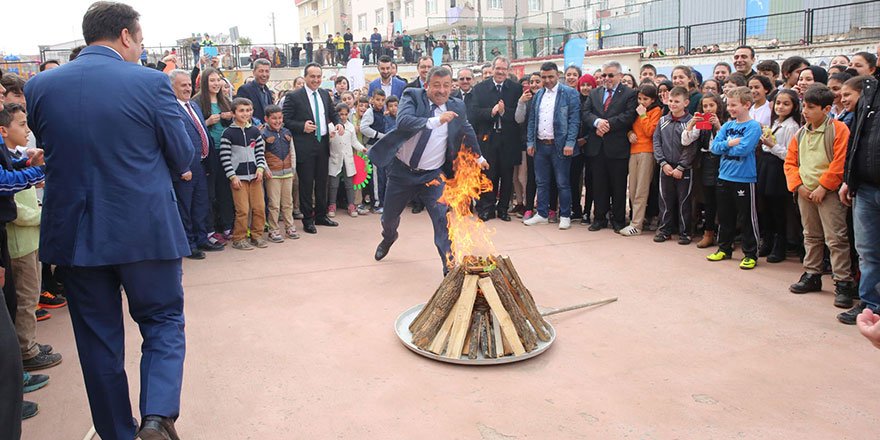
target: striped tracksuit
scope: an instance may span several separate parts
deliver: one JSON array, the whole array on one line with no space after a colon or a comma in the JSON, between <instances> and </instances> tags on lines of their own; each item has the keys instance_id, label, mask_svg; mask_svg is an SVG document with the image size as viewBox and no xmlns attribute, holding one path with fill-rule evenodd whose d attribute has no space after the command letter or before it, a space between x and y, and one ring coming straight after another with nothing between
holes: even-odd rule
<instances>
[{"instance_id":1,"label":"striped tracksuit","mask_svg":"<svg viewBox=\"0 0 880 440\"><path fill-rule=\"evenodd\" d=\"M685 113L682 117L674 118L670 113L661 118L653 137L654 156L661 169L659 177L660 183L660 201L661 219L658 231L666 235L671 235L677 223L679 236L684 237L689 236L692 211L692 204L691 197L693 186L693 172L692 167L697 151L697 144L682 146L682 133L692 118L690 114ZM670 165L674 169L682 172L682 179L677 179L672 176L668 176L661 170L666 165Z\"/></svg>"}]
</instances>

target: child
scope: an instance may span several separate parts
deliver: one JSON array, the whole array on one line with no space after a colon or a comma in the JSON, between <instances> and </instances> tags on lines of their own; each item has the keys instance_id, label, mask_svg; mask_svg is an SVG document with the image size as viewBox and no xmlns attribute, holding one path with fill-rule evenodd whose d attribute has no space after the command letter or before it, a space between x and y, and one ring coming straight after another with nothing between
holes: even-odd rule
<instances>
[{"instance_id":1,"label":"child","mask_svg":"<svg viewBox=\"0 0 880 440\"><path fill-rule=\"evenodd\" d=\"M296 162L295 150L292 144L292 135L288 129L283 126L283 120L282 109L275 105L268 105L265 110L265 126L261 133L265 143L265 158L268 169L271 173L265 184L268 202L268 221L269 227L268 240L277 243L285 241L278 226L279 210L284 224L286 236L291 239L299 238L293 219L293 184L297 178L295 166Z\"/></svg>"},{"instance_id":2,"label":"child","mask_svg":"<svg viewBox=\"0 0 880 440\"><path fill-rule=\"evenodd\" d=\"M355 174L355 168L353 156L353 149L363 153L367 149L357 140L353 124L348 121L349 107L342 102L335 107L345 131L341 136L331 132L330 146L328 196L329 203L328 212L329 217L335 217L336 207L335 203L340 181L342 178L348 203L348 212L351 217L358 217L358 212L354 203L355 199L352 178Z\"/></svg>"},{"instance_id":3,"label":"child","mask_svg":"<svg viewBox=\"0 0 880 440\"><path fill-rule=\"evenodd\" d=\"M863 88L865 81L871 77L868 76L859 76L848 79L843 85L841 89L841 104L843 108L843 112L839 115L837 119L843 121L850 129L853 120L853 116Z\"/></svg>"},{"instance_id":4,"label":"child","mask_svg":"<svg viewBox=\"0 0 880 440\"><path fill-rule=\"evenodd\" d=\"M762 149L758 163L758 173L757 192L765 212L761 221L765 226L765 234L764 241L770 248L767 258L768 263L777 263L785 260L787 244L786 226L787 208L791 203L791 193L787 187L783 165L791 139L800 127L801 105L796 93L788 88L778 92L774 101L771 115L772 125L761 138Z\"/></svg>"},{"instance_id":5,"label":"child","mask_svg":"<svg viewBox=\"0 0 880 440\"><path fill-rule=\"evenodd\" d=\"M639 105L636 110L639 116L634 123L631 131L628 136L631 144L631 155L629 161L629 188L631 200L632 212L630 225L619 232L623 236L635 236L641 233L645 217L646 204L655 167L653 152L653 137L662 113L657 89L653 84L645 83L638 88L638 99Z\"/></svg>"},{"instance_id":6,"label":"child","mask_svg":"<svg viewBox=\"0 0 880 440\"><path fill-rule=\"evenodd\" d=\"M821 290L822 261L825 244L829 248L833 270L832 276L836 287L835 306L845 308L851 306L857 293L853 280L846 217L848 212L836 194L842 182L849 130L843 122L830 118L828 114L834 99L834 93L826 86L814 85L805 91L803 110L805 126L798 131L790 143L784 166L789 190L797 193L797 202L801 215L806 253L803 264L805 271L798 282L790 286L790 292L799 294Z\"/></svg>"},{"instance_id":7,"label":"child","mask_svg":"<svg viewBox=\"0 0 880 440\"><path fill-rule=\"evenodd\" d=\"M689 121L688 125L682 135L682 146L688 146L695 143L700 158L696 162L699 168L699 180L704 212L704 233L701 241L697 243L697 248L703 249L715 244L717 228L717 211L716 190L719 168L719 157L711 153L710 146L721 126L721 121L726 121L728 117L724 100L718 94L711 93L704 95L698 107L698 112L711 115L708 120L711 125L710 129L698 129L695 123L707 121L702 117L696 116Z\"/></svg>"},{"instance_id":8,"label":"child","mask_svg":"<svg viewBox=\"0 0 880 440\"><path fill-rule=\"evenodd\" d=\"M354 126L357 140L364 146L365 140L360 128L360 121L364 114L370 106L369 99L365 96L361 96L356 99L356 104L355 111L350 114L350 120ZM370 211L368 207L372 202L371 198L372 190L372 181L365 187L356 191L356 196L357 211L359 215L367 215Z\"/></svg>"},{"instance_id":9,"label":"child","mask_svg":"<svg viewBox=\"0 0 880 440\"><path fill-rule=\"evenodd\" d=\"M396 120L399 103L399 99L393 95L388 97L385 104L386 112L385 116L386 118L386 133L391 131L396 128Z\"/></svg>"},{"instance_id":10,"label":"child","mask_svg":"<svg viewBox=\"0 0 880 440\"><path fill-rule=\"evenodd\" d=\"M35 189L32 185L41 182L44 177L41 169L30 169L23 171L10 171L3 166L3 188L14 187L21 190L13 195L4 193L0 199L5 199L4 207L11 207L11 212L2 212L10 221L5 224L7 235L6 243L11 261L2 261L2 266L6 268L7 285L12 284L15 288L5 293L16 296L17 308L13 316L20 346L24 369L28 371L52 367L62 361L62 357L59 353L44 352L36 341L36 312L41 292L40 285L41 273L38 256L39 234L41 209L39 205ZM4 165L22 159L16 148L26 146L30 132L24 107L18 104L6 104L4 110L0 111L0 135L5 146L1 145ZM7 181L6 177L13 177L15 181ZM24 172L28 173L27 178L21 177Z\"/></svg>"},{"instance_id":11,"label":"child","mask_svg":"<svg viewBox=\"0 0 880 440\"><path fill-rule=\"evenodd\" d=\"M773 85L767 77L760 75L755 75L749 80L748 85L751 90L753 99L753 104L749 111L750 118L760 123L764 127L769 127L771 123L771 105L766 96L774 89Z\"/></svg>"},{"instance_id":12,"label":"child","mask_svg":"<svg viewBox=\"0 0 880 440\"><path fill-rule=\"evenodd\" d=\"M340 101L345 104L350 108L354 107L355 103L355 96L353 92L349 91L344 91L340 96Z\"/></svg>"},{"instance_id":13,"label":"child","mask_svg":"<svg viewBox=\"0 0 880 440\"><path fill-rule=\"evenodd\" d=\"M384 116L385 94L380 88L374 91L370 101L370 106L363 115L360 122L360 126L361 132L366 141L365 144L368 148L387 134L386 123ZM372 190L373 212L379 214L383 212L383 206L386 178L385 174L386 170L374 166L373 178L370 186Z\"/></svg>"},{"instance_id":14,"label":"child","mask_svg":"<svg viewBox=\"0 0 880 440\"><path fill-rule=\"evenodd\" d=\"M841 101L842 95L841 91L844 83L853 76L848 73L842 72L830 75L828 82L828 87L835 94L835 99L830 112L830 117L843 121L849 127L850 123L848 121L841 119L841 115L847 118L851 121L855 115L851 113L844 116L845 111Z\"/></svg>"},{"instance_id":15,"label":"child","mask_svg":"<svg viewBox=\"0 0 880 440\"><path fill-rule=\"evenodd\" d=\"M246 98L236 98L232 101L233 123L223 132L219 154L226 176L230 181L235 209L235 222L233 230L233 248L241 250L253 250L252 245L262 248L268 247L262 236L265 223L265 203L262 183L264 175L272 177L265 160L265 144L258 128L251 124L253 109L252 102ZM247 241L249 212L251 216L250 243Z\"/></svg>"},{"instance_id":16,"label":"child","mask_svg":"<svg viewBox=\"0 0 880 440\"><path fill-rule=\"evenodd\" d=\"M677 85L670 92L668 102L669 114L661 118L658 126L653 135L653 149L655 161L661 166L660 183L660 201L661 219L660 226L653 240L658 243L667 241L672 234L675 225L672 213L678 212L679 245L687 245L691 243L690 232L692 178L692 167L696 153L696 145L682 146L682 134L692 117L687 111L690 95L688 89Z\"/></svg>"},{"instance_id":17,"label":"child","mask_svg":"<svg viewBox=\"0 0 880 440\"><path fill-rule=\"evenodd\" d=\"M710 261L719 261L731 258L738 219L742 229L742 250L745 255L738 267L745 270L753 269L757 263L757 245L759 241L757 214L754 208L755 184L757 180L756 151L762 132L761 124L750 119L748 112L753 103L751 91L746 87L737 87L728 94L727 109L732 120L723 125L711 145L711 153L721 156L719 167L719 175L716 194L717 198L719 223L718 240L719 247L718 251L706 257Z\"/></svg>"}]
</instances>

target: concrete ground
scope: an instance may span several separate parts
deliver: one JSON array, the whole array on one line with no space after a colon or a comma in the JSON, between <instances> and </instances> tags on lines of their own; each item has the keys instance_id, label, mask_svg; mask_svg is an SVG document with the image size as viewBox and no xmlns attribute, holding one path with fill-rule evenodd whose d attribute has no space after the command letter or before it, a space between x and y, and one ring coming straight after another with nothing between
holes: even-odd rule
<instances>
[{"instance_id":1,"label":"concrete ground","mask_svg":"<svg viewBox=\"0 0 880 440\"><path fill-rule=\"evenodd\" d=\"M559 338L545 354L525 362L493 367L463 367L435 362L408 351L397 338L392 327L399 313L428 299L442 277L426 213L404 216L400 238L384 262L375 262L372 256L379 239L378 216L340 218L341 228L319 228L319 234L249 252L228 249L203 261L184 261L188 350L178 431L186 439L488 439L858 439L876 437L879 353L851 327L838 324L830 292L793 296L786 289L802 272L796 259L775 265L762 262L751 272L739 270L736 261L706 262L707 251L670 242L656 245L649 236L622 238L608 230L589 232L581 224L562 232L553 225L528 228L517 222L490 221L499 253L509 254L541 307L557 307L614 296L621 298L611 305L551 317ZM38 326L38 338L65 355L65 362L49 371L51 385L25 397L40 404L41 414L24 423L24 439L80 440L92 424L66 308ZM139 337L136 326L127 319L127 362L134 406L137 400Z\"/></svg>"}]
</instances>

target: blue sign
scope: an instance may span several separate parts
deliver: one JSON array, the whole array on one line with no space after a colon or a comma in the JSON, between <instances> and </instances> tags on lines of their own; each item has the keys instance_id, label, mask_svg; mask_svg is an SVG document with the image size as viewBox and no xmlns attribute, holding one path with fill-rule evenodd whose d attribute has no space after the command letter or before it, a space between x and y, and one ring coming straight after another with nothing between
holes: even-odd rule
<instances>
[{"instance_id":1,"label":"blue sign","mask_svg":"<svg viewBox=\"0 0 880 440\"><path fill-rule=\"evenodd\" d=\"M746 6L746 32L748 36L754 36L766 34L767 29L767 16L770 12L770 0L748 0Z\"/></svg>"},{"instance_id":2,"label":"blue sign","mask_svg":"<svg viewBox=\"0 0 880 440\"><path fill-rule=\"evenodd\" d=\"M439 66L442 64L443 48L439 47L435 47L433 51L432 55L434 66Z\"/></svg>"},{"instance_id":3,"label":"blue sign","mask_svg":"<svg viewBox=\"0 0 880 440\"><path fill-rule=\"evenodd\" d=\"M562 69L563 71L567 68L572 65L582 69L585 55L587 42L586 39L578 38L576 39L570 39L566 44L564 48L564 64Z\"/></svg>"}]
</instances>

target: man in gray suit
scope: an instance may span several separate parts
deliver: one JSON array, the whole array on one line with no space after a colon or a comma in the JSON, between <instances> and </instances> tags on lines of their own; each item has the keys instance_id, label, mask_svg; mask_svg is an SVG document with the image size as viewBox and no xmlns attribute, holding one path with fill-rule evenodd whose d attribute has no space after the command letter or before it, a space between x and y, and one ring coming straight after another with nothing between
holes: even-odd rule
<instances>
[{"instance_id":1,"label":"man in gray suit","mask_svg":"<svg viewBox=\"0 0 880 440\"><path fill-rule=\"evenodd\" d=\"M398 237L397 229L400 222L400 216L408 201L416 196L426 207L433 224L435 244L441 257L445 274L451 245L448 235L446 214L447 206L438 202L443 190L443 185L426 185L430 182L438 181L441 173L452 176L452 162L463 144L477 154L481 154L474 131L467 119L465 105L462 100L450 97L452 86L451 72L441 67L434 67L428 73L424 88L412 88L405 90L398 110L397 127L376 143L369 152L370 159L377 167L389 167L384 211L381 218L383 239L376 249L375 257L377 261L385 257ZM488 169L488 163L480 156L481 168Z\"/></svg>"}]
</instances>

